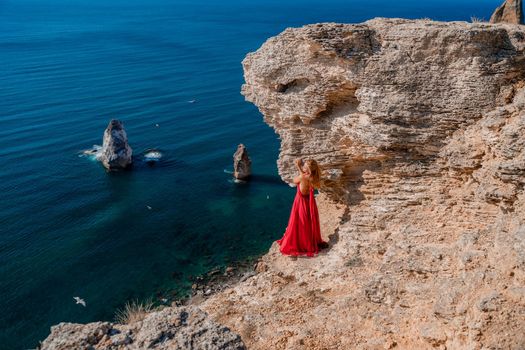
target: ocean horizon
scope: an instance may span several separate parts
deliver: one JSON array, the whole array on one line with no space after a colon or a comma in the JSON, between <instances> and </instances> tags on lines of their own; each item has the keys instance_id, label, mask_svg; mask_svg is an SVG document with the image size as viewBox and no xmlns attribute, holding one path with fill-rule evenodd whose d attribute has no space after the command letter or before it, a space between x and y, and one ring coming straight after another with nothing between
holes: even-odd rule
<instances>
[{"instance_id":1,"label":"ocean horizon","mask_svg":"<svg viewBox=\"0 0 525 350\"><path fill-rule=\"evenodd\" d=\"M261 255L283 234L295 192L277 175L278 137L264 122L256 107L245 101L239 90L243 82L241 60L271 37L288 28L321 22L358 23L376 17L428 18L443 21L471 21L472 17L487 20L501 1L366 1L252 1L228 0L224 2L151 0L105 1L97 0L5 0L0 2L0 59L3 71L0 92L0 189L2 204L0 211L0 349L34 349L49 333L49 327L60 322L81 323L114 319L115 312L131 300L173 300L189 295L193 277ZM138 163L129 171L109 173L96 161L82 152L102 143L103 131L112 118L122 120ZM247 183L232 182L232 156L240 142L245 144L252 160L253 178ZM163 156L153 167L139 161L148 149L159 149ZM75 295L87 300L87 307L75 304Z\"/></svg>"}]
</instances>

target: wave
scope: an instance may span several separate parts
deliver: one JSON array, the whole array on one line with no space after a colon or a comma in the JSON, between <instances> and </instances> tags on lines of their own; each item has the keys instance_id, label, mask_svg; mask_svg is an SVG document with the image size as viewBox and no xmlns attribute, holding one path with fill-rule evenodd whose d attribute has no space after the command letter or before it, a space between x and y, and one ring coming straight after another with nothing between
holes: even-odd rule
<instances>
[{"instance_id":1,"label":"wave","mask_svg":"<svg viewBox=\"0 0 525 350\"><path fill-rule=\"evenodd\" d=\"M143 152L142 159L144 162L149 163L155 163L160 161L163 156L162 152L160 150L156 149L147 149L147 150Z\"/></svg>"},{"instance_id":2,"label":"wave","mask_svg":"<svg viewBox=\"0 0 525 350\"><path fill-rule=\"evenodd\" d=\"M81 151L81 154L80 152L79 157L86 157L91 160L95 161L99 161L100 159L102 148L102 146L98 145L93 145L92 148Z\"/></svg>"}]
</instances>

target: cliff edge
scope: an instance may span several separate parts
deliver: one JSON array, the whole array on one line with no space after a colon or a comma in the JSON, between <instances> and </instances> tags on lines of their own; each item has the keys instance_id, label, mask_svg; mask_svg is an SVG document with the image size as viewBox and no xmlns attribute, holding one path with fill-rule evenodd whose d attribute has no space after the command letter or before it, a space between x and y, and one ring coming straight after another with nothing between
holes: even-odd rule
<instances>
[{"instance_id":1,"label":"cliff edge","mask_svg":"<svg viewBox=\"0 0 525 350\"><path fill-rule=\"evenodd\" d=\"M238 332L250 349L521 349L525 347L525 199L523 188L525 181L525 28L517 25L455 22L445 23L424 20L378 19L355 25L327 23L289 29L272 38L243 61L246 82L241 92L255 104L282 140L278 166L282 179L289 181L294 173L293 160L296 156L316 158L325 171L319 202L325 238L330 238L330 248L314 259L292 259L280 256L275 245L258 266L258 274L235 287L215 295L201 305L213 318Z\"/></svg>"}]
</instances>

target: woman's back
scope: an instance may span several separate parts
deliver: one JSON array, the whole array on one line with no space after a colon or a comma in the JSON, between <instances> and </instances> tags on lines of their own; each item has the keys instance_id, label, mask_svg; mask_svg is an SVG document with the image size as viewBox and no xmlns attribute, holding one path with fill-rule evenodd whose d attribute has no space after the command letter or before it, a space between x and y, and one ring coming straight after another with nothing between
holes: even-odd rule
<instances>
[{"instance_id":1,"label":"woman's back","mask_svg":"<svg viewBox=\"0 0 525 350\"><path fill-rule=\"evenodd\" d=\"M299 172L299 174L292 180L298 187L302 195L306 195L310 193L314 188L319 188L320 169L316 161L311 159L307 160L303 165L302 159L296 159L295 164Z\"/></svg>"},{"instance_id":2,"label":"woman's back","mask_svg":"<svg viewBox=\"0 0 525 350\"><path fill-rule=\"evenodd\" d=\"M300 183L298 184L300 192L304 195L308 195L311 189L313 189L313 186L310 180L307 178L303 176L302 175Z\"/></svg>"}]
</instances>

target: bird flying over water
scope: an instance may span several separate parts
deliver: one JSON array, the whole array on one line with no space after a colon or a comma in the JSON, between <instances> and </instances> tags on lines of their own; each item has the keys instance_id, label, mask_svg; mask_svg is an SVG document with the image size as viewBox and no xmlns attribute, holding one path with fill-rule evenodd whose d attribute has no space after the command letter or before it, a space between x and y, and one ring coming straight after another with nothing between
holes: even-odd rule
<instances>
[{"instance_id":1,"label":"bird flying over water","mask_svg":"<svg viewBox=\"0 0 525 350\"><path fill-rule=\"evenodd\" d=\"M148 205L146 206L148 210L152 210L152 207Z\"/></svg>"},{"instance_id":2,"label":"bird flying over water","mask_svg":"<svg viewBox=\"0 0 525 350\"><path fill-rule=\"evenodd\" d=\"M85 300L84 300L79 297L73 297L73 298L76 302L76 304L80 304L84 307L86 307L86 303Z\"/></svg>"}]
</instances>

